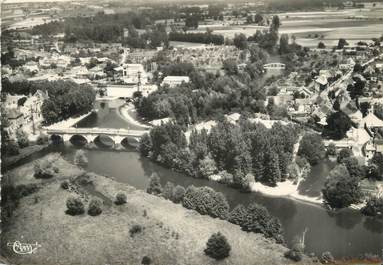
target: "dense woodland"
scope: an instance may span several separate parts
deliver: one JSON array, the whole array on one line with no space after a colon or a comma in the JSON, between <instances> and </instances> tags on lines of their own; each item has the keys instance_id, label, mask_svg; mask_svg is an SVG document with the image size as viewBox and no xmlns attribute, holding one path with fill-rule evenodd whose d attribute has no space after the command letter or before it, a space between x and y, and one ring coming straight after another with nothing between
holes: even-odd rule
<instances>
[{"instance_id":1,"label":"dense woodland","mask_svg":"<svg viewBox=\"0 0 383 265\"><path fill-rule=\"evenodd\" d=\"M292 164L293 148L297 140L298 129L291 125L285 126L277 123L270 129L265 128L262 124L255 124L244 118L236 125L224 120L220 121L209 133L205 130L191 132L189 143L187 141L180 125L169 123L154 127L151 132L142 139L140 150L143 155L161 163L167 167L180 171L194 177L205 178L218 173L223 177L222 181L233 186L247 190L250 182L255 180L272 185L289 177Z\"/></svg>"}]
</instances>

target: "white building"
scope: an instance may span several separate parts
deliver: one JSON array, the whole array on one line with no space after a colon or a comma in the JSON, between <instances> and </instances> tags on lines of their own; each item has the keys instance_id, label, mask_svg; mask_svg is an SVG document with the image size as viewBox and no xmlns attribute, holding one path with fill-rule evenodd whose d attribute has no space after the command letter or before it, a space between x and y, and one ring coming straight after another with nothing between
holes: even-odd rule
<instances>
[{"instance_id":1,"label":"white building","mask_svg":"<svg viewBox=\"0 0 383 265\"><path fill-rule=\"evenodd\" d=\"M187 76L166 76L163 80L161 84L162 86L165 85L169 85L169 87L174 87L183 83L188 83L190 82L190 78Z\"/></svg>"},{"instance_id":2,"label":"white building","mask_svg":"<svg viewBox=\"0 0 383 265\"><path fill-rule=\"evenodd\" d=\"M141 85L145 85L148 81L148 77L146 72L142 64L124 64L122 65L123 71L123 81L127 84L137 84L139 81Z\"/></svg>"}]
</instances>

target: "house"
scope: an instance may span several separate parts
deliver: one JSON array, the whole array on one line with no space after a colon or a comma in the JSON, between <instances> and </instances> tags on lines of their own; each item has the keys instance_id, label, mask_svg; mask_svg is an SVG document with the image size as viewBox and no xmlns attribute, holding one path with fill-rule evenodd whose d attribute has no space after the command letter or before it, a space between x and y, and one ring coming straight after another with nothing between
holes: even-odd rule
<instances>
[{"instance_id":1,"label":"house","mask_svg":"<svg viewBox=\"0 0 383 265\"><path fill-rule=\"evenodd\" d=\"M368 160L372 158L373 158L376 153L380 153L383 154L383 139L373 139L368 142L367 143L364 150L365 151L365 155Z\"/></svg>"},{"instance_id":2,"label":"house","mask_svg":"<svg viewBox=\"0 0 383 265\"><path fill-rule=\"evenodd\" d=\"M366 117L365 116L361 122L361 126L362 125L368 130L371 132L373 132L378 129L382 129L383 127L383 120L379 119L373 112L373 110L369 112L369 113Z\"/></svg>"},{"instance_id":3,"label":"house","mask_svg":"<svg viewBox=\"0 0 383 265\"><path fill-rule=\"evenodd\" d=\"M327 77L325 75L321 75L317 77L315 81L315 89L317 92L322 91L327 88L328 82Z\"/></svg>"},{"instance_id":4,"label":"house","mask_svg":"<svg viewBox=\"0 0 383 265\"><path fill-rule=\"evenodd\" d=\"M140 83L141 85L145 85L148 81L148 77L146 72L142 64L124 64L122 65L123 71L122 70L123 76L122 78L125 84L135 84Z\"/></svg>"},{"instance_id":5,"label":"house","mask_svg":"<svg viewBox=\"0 0 383 265\"><path fill-rule=\"evenodd\" d=\"M170 87L174 87L183 83L188 83L190 82L190 78L187 76L166 76L163 80L161 84L162 86L165 85L169 85Z\"/></svg>"}]
</instances>

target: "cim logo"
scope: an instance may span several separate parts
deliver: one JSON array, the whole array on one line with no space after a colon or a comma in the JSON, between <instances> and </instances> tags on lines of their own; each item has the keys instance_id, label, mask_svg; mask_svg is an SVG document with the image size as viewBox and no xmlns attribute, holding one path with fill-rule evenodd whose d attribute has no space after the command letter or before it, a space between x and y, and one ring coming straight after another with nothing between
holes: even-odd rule
<instances>
[{"instance_id":1,"label":"cim logo","mask_svg":"<svg viewBox=\"0 0 383 265\"><path fill-rule=\"evenodd\" d=\"M7 243L7 246L12 247L13 251L17 254L26 255L35 253L38 248L42 246L36 242L36 243L31 244L29 243L21 243L20 241L16 241L12 243Z\"/></svg>"}]
</instances>

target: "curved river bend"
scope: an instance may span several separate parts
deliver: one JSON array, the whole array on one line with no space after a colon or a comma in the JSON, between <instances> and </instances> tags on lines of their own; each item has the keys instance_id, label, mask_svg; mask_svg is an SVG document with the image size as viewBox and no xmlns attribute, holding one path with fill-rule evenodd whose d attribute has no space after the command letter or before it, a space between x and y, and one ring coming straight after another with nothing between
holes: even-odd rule
<instances>
[{"instance_id":1,"label":"curved river bend","mask_svg":"<svg viewBox=\"0 0 383 265\"><path fill-rule=\"evenodd\" d=\"M88 170L103 175L111 177L120 182L126 183L140 189L145 189L152 173L157 173L160 177L163 185L168 181L185 187L192 184L196 186L209 186L220 192L224 193L232 208L239 203L246 205L252 202L256 202L265 206L271 214L279 218L283 226L285 239L290 247L296 236L302 236L304 229L308 229L305 239L307 254L312 252L318 255L328 250L336 257L357 257L366 253L381 255L383 250L383 223L366 217L354 210L344 209L334 213L330 213L320 206L308 204L286 198L273 198L257 193L242 193L236 190L208 180L191 178L164 168L146 158L143 158L133 149L122 152L93 149L86 152L89 160ZM124 103L121 101L111 101L107 102L97 102L98 112L77 124L77 127L93 127L128 128L128 123L120 116L118 108ZM62 150L66 158L72 160L75 148L67 146ZM329 170L328 166L321 166L313 169L312 175L323 174L323 171Z\"/></svg>"}]
</instances>

